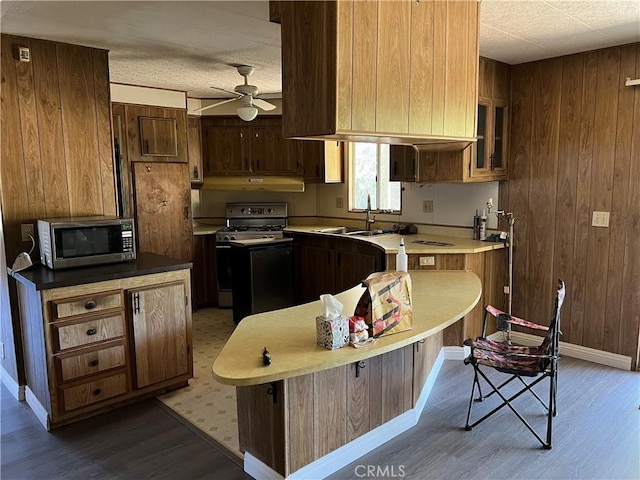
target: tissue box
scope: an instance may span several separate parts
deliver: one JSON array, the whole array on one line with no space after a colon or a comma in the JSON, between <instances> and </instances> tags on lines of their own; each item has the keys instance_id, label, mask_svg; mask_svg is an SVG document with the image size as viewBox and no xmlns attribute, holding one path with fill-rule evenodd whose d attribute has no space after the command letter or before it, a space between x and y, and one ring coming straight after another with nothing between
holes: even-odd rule
<instances>
[{"instance_id":1,"label":"tissue box","mask_svg":"<svg viewBox=\"0 0 640 480\"><path fill-rule=\"evenodd\" d=\"M349 322L348 317L342 316L332 319L327 319L322 316L317 316L316 320L317 344L325 348L332 350L348 345L349 341Z\"/></svg>"}]
</instances>

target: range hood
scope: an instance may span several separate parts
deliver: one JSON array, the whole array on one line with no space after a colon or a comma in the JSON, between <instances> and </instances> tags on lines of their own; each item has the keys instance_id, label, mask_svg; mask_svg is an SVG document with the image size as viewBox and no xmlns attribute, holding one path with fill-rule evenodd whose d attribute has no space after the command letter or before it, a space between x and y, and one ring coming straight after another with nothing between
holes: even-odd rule
<instances>
[{"instance_id":1,"label":"range hood","mask_svg":"<svg viewBox=\"0 0 640 480\"><path fill-rule=\"evenodd\" d=\"M217 176L215 177L205 177L200 189L210 190L237 191L241 190L250 191L298 192L304 192L305 186L304 181L302 177L268 176Z\"/></svg>"}]
</instances>

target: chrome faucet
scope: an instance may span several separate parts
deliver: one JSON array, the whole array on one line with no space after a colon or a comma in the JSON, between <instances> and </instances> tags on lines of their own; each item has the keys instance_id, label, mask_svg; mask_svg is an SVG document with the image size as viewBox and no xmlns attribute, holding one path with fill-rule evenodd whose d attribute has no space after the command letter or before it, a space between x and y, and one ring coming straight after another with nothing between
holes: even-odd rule
<instances>
[{"instance_id":1,"label":"chrome faucet","mask_svg":"<svg viewBox=\"0 0 640 480\"><path fill-rule=\"evenodd\" d=\"M368 193L367 202L367 206L365 212L366 212L365 225L365 230L369 232L371 228L371 224L375 222L375 218L371 214L371 205L370 196Z\"/></svg>"}]
</instances>

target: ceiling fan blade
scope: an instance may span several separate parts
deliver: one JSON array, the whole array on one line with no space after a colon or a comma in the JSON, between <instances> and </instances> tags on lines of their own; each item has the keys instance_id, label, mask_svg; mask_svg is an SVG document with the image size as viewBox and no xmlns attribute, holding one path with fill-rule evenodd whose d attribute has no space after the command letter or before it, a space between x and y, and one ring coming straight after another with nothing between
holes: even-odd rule
<instances>
[{"instance_id":1,"label":"ceiling fan blade","mask_svg":"<svg viewBox=\"0 0 640 480\"><path fill-rule=\"evenodd\" d=\"M191 112L196 113L212 108L228 103L235 101L241 98L241 96L238 96L238 97L230 99L222 100L224 101L219 102L196 109Z\"/></svg>"},{"instance_id":2,"label":"ceiling fan blade","mask_svg":"<svg viewBox=\"0 0 640 480\"><path fill-rule=\"evenodd\" d=\"M226 92L234 95L238 95L238 92L222 88L213 86L210 87L210 88Z\"/></svg>"},{"instance_id":3,"label":"ceiling fan blade","mask_svg":"<svg viewBox=\"0 0 640 480\"><path fill-rule=\"evenodd\" d=\"M258 98L254 98L252 102L254 106L261 108L262 110L269 111L273 110L277 107L276 106L264 100Z\"/></svg>"}]
</instances>

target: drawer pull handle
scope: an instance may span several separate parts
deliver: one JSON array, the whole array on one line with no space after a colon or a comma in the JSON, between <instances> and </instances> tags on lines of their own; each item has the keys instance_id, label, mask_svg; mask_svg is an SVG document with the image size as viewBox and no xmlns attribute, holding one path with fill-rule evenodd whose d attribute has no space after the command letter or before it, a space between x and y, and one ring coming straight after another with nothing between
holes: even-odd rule
<instances>
[{"instance_id":1,"label":"drawer pull handle","mask_svg":"<svg viewBox=\"0 0 640 480\"><path fill-rule=\"evenodd\" d=\"M86 334L89 336L94 335L97 333L97 328L94 327L87 330Z\"/></svg>"},{"instance_id":2,"label":"drawer pull handle","mask_svg":"<svg viewBox=\"0 0 640 480\"><path fill-rule=\"evenodd\" d=\"M93 393L96 397L97 396L101 394L101 390L102 389L98 388L93 391Z\"/></svg>"},{"instance_id":3,"label":"drawer pull handle","mask_svg":"<svg viewBox=\"0 0 640 480\"><path fill-rule=\"evenodd\" d=\"M98 366L99 362L97 359L95 359L90 362L90 366L94 367L97 366Z\"/></svg>"},{"instance_id":4,"label":"drawer pull handle","mask_svg":"<svg viewBox=\"0 0 640 480\"><path fill-rule=\"evenodd\" d=\"M85 309L91 310L92 309L96 308L97 304L96 301L92 300L90 300L85 303Z\"/></svg>"}]
</instances>

